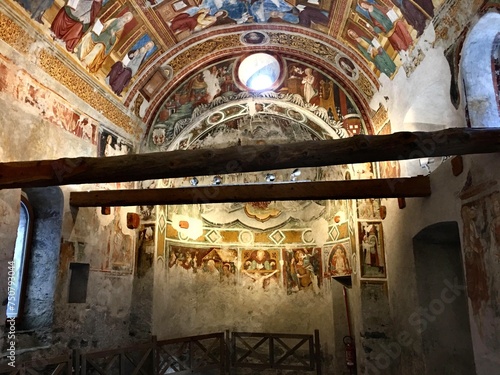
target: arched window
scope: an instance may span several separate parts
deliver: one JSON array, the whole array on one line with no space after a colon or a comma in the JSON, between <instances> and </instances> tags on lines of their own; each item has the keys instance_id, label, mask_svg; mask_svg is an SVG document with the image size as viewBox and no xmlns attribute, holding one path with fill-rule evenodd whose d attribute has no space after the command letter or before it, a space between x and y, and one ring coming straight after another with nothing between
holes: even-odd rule
<instances>
[{"instance_id":1,"label":"arched window","mask_svg":"<svg viewBox=\"0 0 500 375\"><path fill-rule=\"evenodd\" d=\"M500 31L496 36L493 43L492 56L492 63L493 83L496 96L497 105L499 106L499 112L500 110L500 98L499 94L500 88Z\"/></svg>"},{"instance_id":2,"label":"arched window","mask_svg":"<svg viewBox=\"0 0 500 375\"><path fill-rule=\"evenodd\" d=\"M498 92L495 62L495 58L498 58L498 51L497 36L500 32L500 14L495 12L489 12L482 17L474 26L467 36L462 52L461 70L464 83L468 111L471 124L471 127L499 127L500 121L498 99Z\"/></svg>"},{"instance_id":3,"label":"arched window","mask_svg":"<svg viewBox=\"0 0 500 375\"><path fill-rule=\"evenodd\" d=\"M23 194L21 198L20 209L20 217L18 227L13 259L9 266L9 296L6 314L8 318L20 319L22 316L26 291L26 285L28 270L30 259L34 217L32 208L27 197Z\"/></svg>"}]
</instances>

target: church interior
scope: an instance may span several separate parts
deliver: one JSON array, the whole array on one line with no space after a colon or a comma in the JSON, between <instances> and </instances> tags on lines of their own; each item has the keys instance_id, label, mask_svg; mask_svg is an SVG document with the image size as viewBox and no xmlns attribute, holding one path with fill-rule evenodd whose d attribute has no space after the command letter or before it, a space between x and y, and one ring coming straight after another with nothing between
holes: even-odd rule
<instances>
[{"instance_id":1,"label":"church interior","mask_svg":"<svg viewBox=\"0 0 500 375\"><path fill-rule=\"evenodd\" d=\"M472 0L1 0L0 13L0 374L78 374L194 373L275 374L493 375L500 369L500 132L500 1ZM90 354L147 343L178 339L219 333L229 341L204 354L234 349L219 370L196 370L183 362L181 353L187 346L177 346L176 359L144 370L112 369L92 373ZM301 370L292 361L304 362L299 344L286 344L293 335L308 335L316 360ZM247 353L237 358L236 347L240 333L263 334L262 341L247 341ZM62 355L71 363L64 369L51 360ZM268 355L267 342L271 359L268 365L252 362Z\"/></svg>"}]
</instances>

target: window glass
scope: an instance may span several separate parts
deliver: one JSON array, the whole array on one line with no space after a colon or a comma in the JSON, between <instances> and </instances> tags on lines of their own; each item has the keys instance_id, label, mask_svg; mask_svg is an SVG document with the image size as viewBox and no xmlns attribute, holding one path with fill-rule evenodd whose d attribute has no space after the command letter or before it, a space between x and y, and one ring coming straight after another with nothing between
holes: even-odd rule
<instances>
[{"instance_id":1,"label":"window glass","mask_svg":"<svg viewBox=\"0 0 500 375\"><path fill-rule=\"evenodd\" d=\"M11 264L11 270L13 270L13 277L9 292L9 301L6 314L8 318L18 318L20 314L22 306L22 300L25 287L23 284L23 280L27 271L27 267L32 223L32 219L31 210L29 206L29 202L23 197L20 209L20 218L18 227L13 260Z\"/></svg>"}]
</instances>

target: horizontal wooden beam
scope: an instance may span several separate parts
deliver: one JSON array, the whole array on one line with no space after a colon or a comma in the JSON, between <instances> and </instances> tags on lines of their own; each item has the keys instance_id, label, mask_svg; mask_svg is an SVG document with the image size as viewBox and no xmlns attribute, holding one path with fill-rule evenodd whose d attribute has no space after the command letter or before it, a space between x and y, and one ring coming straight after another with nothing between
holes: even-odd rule
<instances>
[{"instance_id":1,"label":"horizontal wooden beam","mask_svg":"<svg viewBox=\"0 0 500 375\"><path fill-rule=\"evenodd\" d=\"M112 206L166 205L235 202L303 200L351 199L374 198L425 197L431 194L429 178L425 175L411 178L359 180L308 182L269 183L261 184L227 185L192 187L157 189L117 190L107 190L84 192L70 192L70 205L77 207Z\"/></svg>"},{"instance_id":2,"label":"horizontal wooden beam","mask_svg":"<svg viewBox=\"0 0 500 375\"><path fill-rule=\"evenodd\" d=\"M97 158L83 157L52 160L32 161L0 163L0 189L11 188L75 184L121 182L220 174L261 171L303 167L312 167L392 160L413 159L428 157L483 153L500 152L500 129L480 129L455 128L432 132L403 132L377 136L359 135L344 139L302 142L289 144L269 145L235 146L224 149L201 149L127 155Z\"/></svg>"}]
</instances>

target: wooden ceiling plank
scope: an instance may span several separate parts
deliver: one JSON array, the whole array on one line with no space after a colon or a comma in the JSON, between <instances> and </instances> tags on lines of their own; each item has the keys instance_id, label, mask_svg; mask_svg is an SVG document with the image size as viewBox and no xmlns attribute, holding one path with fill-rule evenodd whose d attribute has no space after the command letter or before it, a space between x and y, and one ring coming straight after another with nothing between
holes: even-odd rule
<instances>
[{"instance_id":1,"label":"wooden ceiling plank","mask_svg":"<svg viewBox=\"0 0 500 375\"><path fill-rule=\"evenodd\" d=\"M121 206L194 204L209 203L301 200L353 199L374 198L425 197L431 195L430 181L428 175L409 178L357 180L308 182L272 183L236 185L227 185L192 187L156 189L118 190L105 190L85 192L70 192L70 206L77 207Z\"/></svg>"},{"instance_id":2,"label":"wooden ceiling plank","mask_svg":"<svg viewBox=\"0 0 500 375\"><path fill-rule=\"evenodd\" d=\"M235 146L223 149L200 149L138 154L96 158L86 157L33 161L0 163L0 189L76 184L121 182L182 177L262 171L303 167L312 167L393 160L414 159L443 156L500 152L500 129L485 129L452 128L433 132L402 132L386 135L359 135L344 139L300 142L291 144Z\"/></svg>"}]
</instances>

